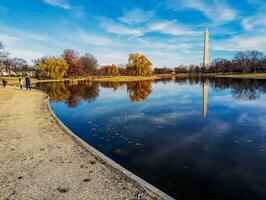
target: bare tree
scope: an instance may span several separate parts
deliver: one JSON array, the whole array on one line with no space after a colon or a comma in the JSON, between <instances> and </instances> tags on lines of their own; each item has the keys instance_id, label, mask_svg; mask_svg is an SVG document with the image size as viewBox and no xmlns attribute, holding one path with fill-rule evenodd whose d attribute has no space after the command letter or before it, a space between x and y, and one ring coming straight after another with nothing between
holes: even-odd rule
<instances>
[{"instance_id":1,"label":"bare tree","mask_svg":"<svg viewBox=\"0 0 266 200\"><path fill-rule=\"evenodd\" d=\"M79 60L84 69L84 71L87 75L88 74L92 75L97 73L98 62L96 58L93 55L86 53L80 57Z\"/></svg>"}]
</instances>

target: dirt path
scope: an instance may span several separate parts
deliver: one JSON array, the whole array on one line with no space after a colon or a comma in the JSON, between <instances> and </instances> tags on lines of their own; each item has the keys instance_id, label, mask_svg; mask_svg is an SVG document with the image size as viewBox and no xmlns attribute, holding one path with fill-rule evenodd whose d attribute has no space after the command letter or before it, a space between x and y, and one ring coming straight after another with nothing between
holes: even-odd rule
<instances>
[{"instance_id":1,"label":"dirt path","mask_svg":"<svg viewBox=\"0 0 266 200\"><path fill-rule=\"evenodd\" d=\"M0 199L36 199L40 200L45 199L90 199L95 200L100 199L104 200L115 199L152 199L144 189L140 188L138 184L127 181L122 176L114 172L108 167L93 157L93 155L86 151L73 140L55 121L48 109L45 100L46 96L41 92L35 90L29 91L21 91L15 88L1 88L0 89Z\"/></svg>"}]
</instances>

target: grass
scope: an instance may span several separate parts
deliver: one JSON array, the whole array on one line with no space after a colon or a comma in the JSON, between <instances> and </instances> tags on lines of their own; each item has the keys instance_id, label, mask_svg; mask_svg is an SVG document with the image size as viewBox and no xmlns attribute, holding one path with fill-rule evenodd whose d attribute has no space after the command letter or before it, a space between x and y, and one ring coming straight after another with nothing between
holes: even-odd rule
<instances>
[{"instance_id":1,"label":"grass","mask_svg":"<svg viewBox=\"0 0 266 200\"><path fill-rule=\"evenodd\" d=\"M54 79L43 79L43 80L41 79L31 78L31 84L34 84L42 82L56 82L69 81L73 81L86 80L86 78L70 78ZM15 86L13 85L18 85L18 83L19 77L0 77L0 80L3 79L7 80L8 84L8 85Z\"/></svg>"},{"instance_id":2,"label":"grass","mask_svg":"<svg viewBox=\"0 0 266 200\"><path fill-rule=\"evenodd\" d=\"M121 82L140 81L151 80L160 79L160 77L156 76L133 76L92 76L88 77L75 77L71 78L53 79L41 79L31 78L31 83L34 84L44 82L55 82L70 81L75 82L79 81L86 80L97 82ZM13 86L18 84L19 77L0 77L0 81L3 78L7 80L8 84Z\"/></svg>"},{"instance_id":3,"label":"grass","mask_svg":"<svg viewBox=\"0 0 266 200\"><path fill-rule=\"evenodd\" d=\"M219 75L215 75L215 77L219 77L230 78L239 78L243 79L241 78L252 79L266 79L266 73L257 73L255 74L231 74Z\"/></svg>"},{"instance_id":4,"label":"grass","mask_svg":"<svg viewBox=\"0 0 266 200\"><path fill-rule=\"evenodd\" d=\"M69 81L74 82L74 83L78 81L87 80L97 82L124 82L139 81L152 80L164 78L170 78L175 77L180 78L184 77L193 76L197 74L190 74L184 73L186 74L158 74L151 76L100 76L80 77L67 78L57 79L46 79L40 80L42 79L31 78L31 83L34 84L42 82L56 82ZM204 74L204 76L222 77L225 78L237 78L256 79L266 79L266 73L246 74L217 74L211 73L213 74ZM18 85L18 81L19 77L0 77L0 81L3 78L7 80L8 81L8 85Z\"/></svg>"},{"instance_id":5,"label":"grass","mask_svg":"<svg viewBox=\"0 0 266 200\"><path fill-rule=\"evenodd\" d=\"M92 77L91 80L95 82L123 82L140 81L151 80L160 79L160 77L156 76L94 76L96 77Z\"/></svg>"}]
</instances>

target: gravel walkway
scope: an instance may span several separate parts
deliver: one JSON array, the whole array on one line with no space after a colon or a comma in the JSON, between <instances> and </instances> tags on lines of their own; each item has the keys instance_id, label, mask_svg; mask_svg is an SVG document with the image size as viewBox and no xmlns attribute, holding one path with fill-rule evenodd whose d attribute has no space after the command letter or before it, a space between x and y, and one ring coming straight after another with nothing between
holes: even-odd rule
<instances>
[{"instance_id":1,"label":"gravel walkway","mask_svg":"<svg viewBox=\"0 0 266 200\"><path fill-rule=\"evenodd\" d=\"M116 199L156 199L156 197L136 183L127 179L120 173L116 172L101 162L89 152L85 150L72 139L58 124L52 116L47 107L46 95L38 90L27 91L12 87L2 88L1 86L0 91L0 199L13 199L20 200L36 199L40 200L49 199L90 199L95 200L99 199L103 200Z\"/></svg>"}]
</instances>

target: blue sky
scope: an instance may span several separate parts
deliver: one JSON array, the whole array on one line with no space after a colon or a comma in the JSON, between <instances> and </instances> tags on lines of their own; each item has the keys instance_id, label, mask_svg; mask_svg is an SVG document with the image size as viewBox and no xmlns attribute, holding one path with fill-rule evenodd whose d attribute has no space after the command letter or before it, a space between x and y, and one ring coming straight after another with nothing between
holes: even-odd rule
<instances>
[{"instance_id":1,"label":"blue sky","mask_svg":"<svg viewBox=\"0 0 266 200\"><path fill-rule=\"evenodd\" d=\"M0 0L0 39L13 57L22 57L29 61L37 57L48 55L60 55L64 49L74 49L82 53L88 52L94 55L98 60L100 65L111 64L109 63L123 64L127 62L128 54L134 52L143 53L151 60L154 66L177 66L181 64L202 64L203 36L204 27L208 27L210 34L210 60L217 57L232 58L236 51L256 49L265 52L266 48L266 0L260 0L163 0L159 1L151 0L26 0Z\"/></svg>"}]
</instances>

